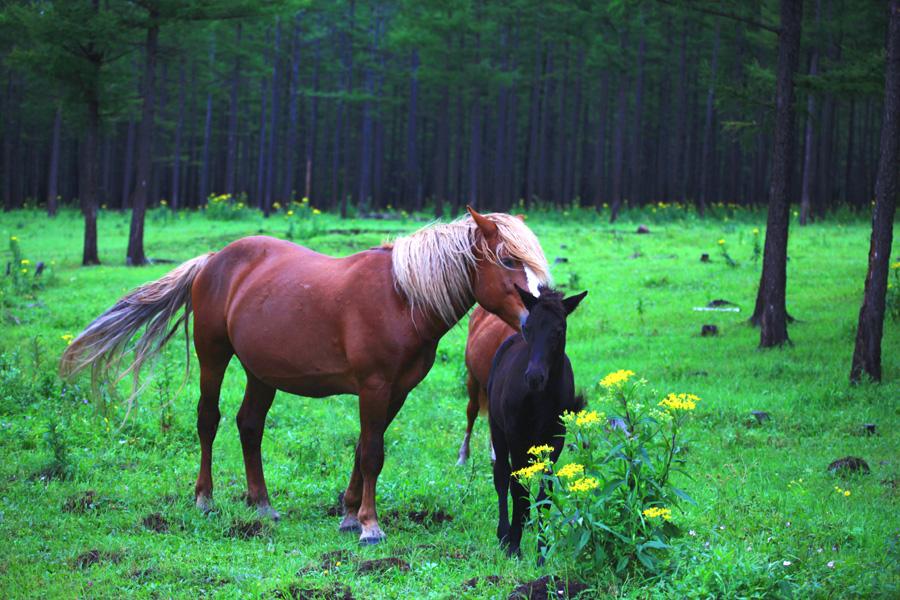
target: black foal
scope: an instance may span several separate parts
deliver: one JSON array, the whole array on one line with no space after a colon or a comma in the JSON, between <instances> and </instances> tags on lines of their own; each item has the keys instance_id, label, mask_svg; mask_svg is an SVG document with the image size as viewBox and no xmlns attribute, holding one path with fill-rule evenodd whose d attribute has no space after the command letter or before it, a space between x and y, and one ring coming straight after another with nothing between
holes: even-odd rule
<instances>
[{"instance_id":1,"label":"black foal","mask_svg":"<svg viewBox=\"0 0 900 600\"><path fill-rule=\"evenodd\" d=\"M498 538L510 556L519 554L522 530L529 513L528 489L510 473L528 466L530 447L541 445L551 445L550 461L556 462L564 444L565 428L560 418L564 411L580 411L580 399L576 400L572 367L565 353L566 319L576 308L588 292L563 299L563 294L542 286L538 299L525 290L517 289L529 314L521 332L506 339L495 355L488 384L490 430L496 454L493 473L499 508ZM507 501L510 487L513 501L513 517L510 525ZM541 484L538 501L546 496Z\"/></svg>"}]
</instances>

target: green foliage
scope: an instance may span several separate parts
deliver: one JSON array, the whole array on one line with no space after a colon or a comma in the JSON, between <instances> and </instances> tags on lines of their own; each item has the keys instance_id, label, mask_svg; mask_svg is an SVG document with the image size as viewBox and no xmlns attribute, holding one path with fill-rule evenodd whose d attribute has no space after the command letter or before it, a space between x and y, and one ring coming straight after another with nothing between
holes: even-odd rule
<instances>
[{"instance_id":1,"label":"green foliage","mask_svg":"<svg viewBox=\"0 0 900 600\"><path fill-rule=\"evenodd\" d=\"M900 321L900 259L891 265L886 300L886 316L890 318L894 321Z\"/></svg>"},{"instance_id":2,"label":"green foliage","mask_svg":"<svg viewBox=\"0 0 900 600\"><path fill-rule=\"evenodd\" d=\"M206 218L217 221L233 221L246 220L258 211L246 205L246 198L242 193L239 197L234 198L229 194L222 194L220 195L211 195L208 199L205 209Z\"/></svg>"},{"instance_id":3,"label":"green foliage","mask_svg":"<svg viewBox=\"0 0 900 600\"><path fill-rule=\"evenodd\" d=\"M683 464L683 442L679 436L688 411L694 410L699 399L691 394L670 394L664 397L647 387L644 380L632 380L632 371L618 371L605 377L600 384L603 393L598 403L605 411L590 410L562 416L572 437L567 465L550 470L546 449L533 449L536 456L531 466L517 473L520 479L535 479L548 490L547 500L539 500L533 495L532 509L549 508L541 534L548 545L546 558L566 564L583 577L604 570L612 565L617 576L624 578L636 570L659 574L673 538L681 533L672 520L673 510L681 500L693 502L686 493L672 485L671 474ZM539 471L542 477L532 478Z\"/></svg>"}]
</instances>

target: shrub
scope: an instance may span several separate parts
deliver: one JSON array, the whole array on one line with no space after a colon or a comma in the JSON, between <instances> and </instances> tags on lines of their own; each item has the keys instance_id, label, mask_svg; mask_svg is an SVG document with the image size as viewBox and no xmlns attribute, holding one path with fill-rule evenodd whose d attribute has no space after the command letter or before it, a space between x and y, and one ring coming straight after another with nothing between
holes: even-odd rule
<instances>
[{"instance_id":1,"label":"shrub","mask_svg":"<svg viewBox=\"0 0 900 600\"><path fill-rule=\"evenodd\" d=\"M531 480L530 491L536 492L536 482L541 478L548 489L547 499L539 503L533 497L532 508L536 516L539 508L547 508L541 533L547 544L545 551L547 560L559 559L574 566L576 571L596 573L610 565L620 577L635 569L659 573L670 546L670 538L681 534L673 519L673 511L680 500L694 502L685 493L672 485L670 475L683 463L680 430L688 414L700 399L692 394L670 394L663 396L649 389L644 379L635 379L632 371L620 371L606 376L600 383L604 412L592 410L565 414L563 419L574 438L569 455L571 461L557 470L526 469L518 477ZM548 465L546 454L539 449L533 463Z\"/></svg>"}]
</instances>

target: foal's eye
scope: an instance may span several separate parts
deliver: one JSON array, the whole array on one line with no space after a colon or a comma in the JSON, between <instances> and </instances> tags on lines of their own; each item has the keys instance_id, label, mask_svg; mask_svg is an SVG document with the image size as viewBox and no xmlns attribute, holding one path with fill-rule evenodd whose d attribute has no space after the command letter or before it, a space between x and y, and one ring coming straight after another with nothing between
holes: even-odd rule
<instances>
[{"instance_id":1,"label":"foal's eye","mask_svg":"<svg viewBox=\"0 0 900 600\"><path fill-rule=\"evenodd\" d=\"M515 259L508 257L501 259L501 264L505 267L509 269L515 269L517 265L517 261Z\"/></svg>"}]
</instances>

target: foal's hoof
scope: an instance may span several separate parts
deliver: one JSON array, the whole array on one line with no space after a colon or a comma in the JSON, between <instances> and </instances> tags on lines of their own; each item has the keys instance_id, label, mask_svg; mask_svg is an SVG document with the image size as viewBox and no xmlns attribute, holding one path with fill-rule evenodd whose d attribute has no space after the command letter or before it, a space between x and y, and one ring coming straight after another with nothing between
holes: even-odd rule
<instances>
[{"instance_id":1,"label":"foal's hoof","mask_svg":"<svg viewBox=\"0 0 900 600\"><path fill-rule=\"evenodd\" d=\"M267 504L265 505L260 505L257 507L257 511L259 518L264 519L270 519L276 522L280 520L280 513L271 507L271 506Z\"/></svg>"},{"instance_id":2,"label":"foal's hoof","mask_svg":"<svg viewBox=\"0 0 900 600\"><path fill-rule=\"evenodd\" d=\"M362 531L362 527L356 516L348 514L344 516L344 517L339 527L339 532L348 532L359 533Z\"/></svg>"},{"instance_id":3,"label":"foal's hoof","mask_svg":"<svg viewBox=\"0 0 900 600\"><path fill-rule=\"evenodd\" d=\"M377 544L385 540L386 536L382 530L377 525L363 529L359 539L359 544L364 546Z\"/></svg>"},{"instance_id":4,"label":"foal's hoof","mask_svg":"<svg viewBox=\"0 0 900 600\"><path fill-rule=\"evenodd\" d=\"M465 466L468 457L461 454L460 454L457 463L456 461L456 466Z\"/></svg>"}]
</instances>

